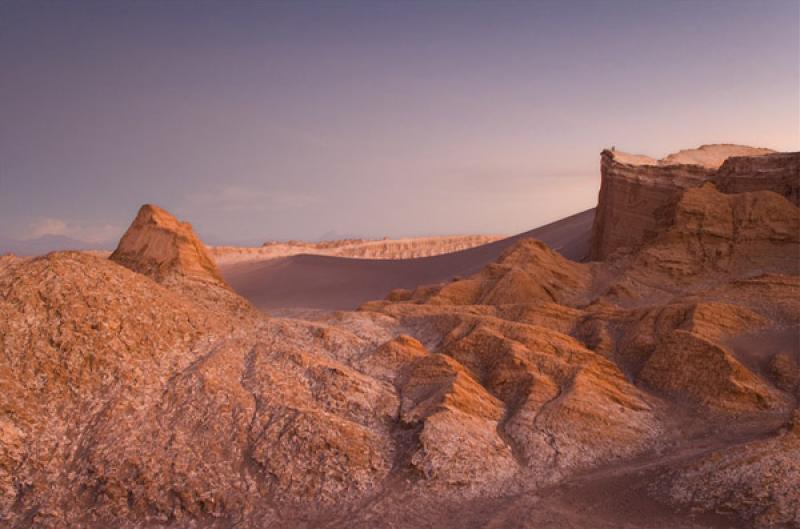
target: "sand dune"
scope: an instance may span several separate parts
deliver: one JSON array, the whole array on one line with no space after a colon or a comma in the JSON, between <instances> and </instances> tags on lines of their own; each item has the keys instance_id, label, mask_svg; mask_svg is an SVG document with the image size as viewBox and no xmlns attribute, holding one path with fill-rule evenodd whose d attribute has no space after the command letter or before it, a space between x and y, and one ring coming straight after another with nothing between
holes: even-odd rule
<instances>
[{"instance_id":1,"label":"sand dune","mask_svg":"<svg viewBox=\"0 0 800 529\"><path fill-rule=\"evenodd\" d=\"M343 310L352 309L367 301L381 298L394 288L409 288L451 280L455 277L471 275L495 259L508 247L523 238L534 238L544 242L569 259L582 260L587 256L594 213L591 209L521 234L470 249L426 258L388 260L351 258L303 254L264 261L221 265L221 274L234 290L262 309L298 308Z\"/></svg>"}]
</instances>

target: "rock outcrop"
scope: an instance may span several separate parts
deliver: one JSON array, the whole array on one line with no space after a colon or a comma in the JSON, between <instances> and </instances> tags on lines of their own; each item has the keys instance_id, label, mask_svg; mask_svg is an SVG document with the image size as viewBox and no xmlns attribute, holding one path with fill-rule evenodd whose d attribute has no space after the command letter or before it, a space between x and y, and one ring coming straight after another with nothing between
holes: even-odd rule
<instances>
[{"instance_id":1,"label":"rock outcrop","mask_svg":"<svg viewBox=\"0 0 800 529\"><path fill-rule=\"evenodd\" d=\"M737 410L756 410L774 408L788 405L788 397L766 384L762 379L739 362L728 349L687 331L677 330L662 339L639 373L639 381L649 386L682 398L699 403L710 408L721 408Z\"/></svg>"},{"instance_id":2,"label":"rock outcrop","mask_svg":"<svg viewBox=\"0 0 800 529\"><path fill-rule=\"evenodd\" d=\"M162 281L175 276L216 283L225 284L216 265L205 246L196 235L188 222L181 222L165 210L154 205L148 204L142 206L133 222L121 239L110 259L136 272L149 276L157 281Z\"/></svg>"},{"instance_id":3,"label":"rock outcrop","mask_svg":"<svg viewBox=\"0 0 800 529\"><path fill-rule=\"evenodd\" d=\"M660 295L683 291L704 282L720 282L747 275L774 273L800 275L800 215L797 207L785 198L771 191L761 191L733 194L724 194L717 191L712 183L706 183L701 187L691 189L682 194L674 208L672 223L630 259L624 271L616 280L609 295L619 302L638 299L649 303Z\"/></svg>"},{"instance_id":4,"label":"rock outcrop","mask_svg":"<svg viewBox=\"0 0 800 529\"><path fill-rule=\"evenodd\" d=\"M13 263L0 269L0 522L7 527L109 527L130 519L135 527L198 520L234 525L244 517L262 521L274 516L272 501L311 510L362 496L375 488L392 466L393 450L389 427L397 413L398 401L391 388L326 357L339 348L357 356L369 343L349 333L321 326L240 315L198 304L192 298L109 261L77 253L54 253L45 257Z\"/></svg>"},{"instance_id":5,"label":"rock outcrop","mask_svg":"<svg viewBox=\"0 0 800 529\"><path fill-rule=\"evenodd\" d=\"M764 149L727 145L708 145L695 150L682 151L658 161L650 158L605 150L601 155L601 189L593 228L591 258L595 260L605 260L618 251L635 251L672 224L675 206L684 192L711 180L723 193L737 193L747 191L773 191L785 197L797 205L800 191L800 153L777 153Z\"/></svg>"},{"instance_id":6,"label":"rock outcrop","mask_svg":"<svg viewBox=\"0 0 800 529\"><path fill-rule=\"evenodd\" d=\"M464 279L457 279L450 283L432 288L422 287L413 292L396 291L390 294L396 301L404 299L432 304L453 305L499 305L530 302L534 300L568 303L585 298L592 278L592 268L568 260L539 241L524 238L505 251L498 260L474 276Z\"/></svg>"}]
</instances>

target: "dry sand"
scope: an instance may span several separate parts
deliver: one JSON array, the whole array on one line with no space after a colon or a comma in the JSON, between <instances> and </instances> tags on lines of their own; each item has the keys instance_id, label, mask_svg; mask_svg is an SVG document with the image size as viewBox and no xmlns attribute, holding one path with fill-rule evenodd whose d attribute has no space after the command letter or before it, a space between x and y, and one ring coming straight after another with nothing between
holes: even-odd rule
<instances>
[{"instance_id":1,"label":"dry sand","mask_svg":"<svg viewBox=\"0 0 800 529\"><path fill-rule=\"evenodd\" d=\"M287 309L317 309L340 310L354 309L365 302L382 298L393 289L438 283L473 274L495 259L508 247L523 238L534 238L542 241L566 257L578 261L587 257L594 213L591 209L527 232L491 243L462 251L425 258L388 260L374 259L360 259L304 254L258 262L247 262L220 266L223 277L234 290L263 310Z\"/></svg>"}]
</instances>

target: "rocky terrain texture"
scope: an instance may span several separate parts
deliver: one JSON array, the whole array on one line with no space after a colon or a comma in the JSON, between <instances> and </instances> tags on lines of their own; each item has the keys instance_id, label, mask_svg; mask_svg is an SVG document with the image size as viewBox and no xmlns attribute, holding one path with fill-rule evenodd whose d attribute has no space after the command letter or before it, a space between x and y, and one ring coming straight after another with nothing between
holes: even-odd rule
<instances>
[{"instance_id":1,"label":"rocky terrain texture","mask_svg":"<svg viewBox=\"0 0 800 529\"><path fill-rule=\"evenodd\" d=\"M599 262L573 262L539 241L521 239L477 273L440 284L397 290L354 311L320 313L302 320L268 316L237 296L209 265L208 252L186 224L155 207L145 205L110 260L69 251L32 259L0 258L0 526L11 527L461 528L791 528L800 527L800 410L800 210L790 194L775 191L786 164L798 164L800 153L731 159L741 168L754 167L753 181L738 170L736 191L708 178L679 192L671 210L636 247Z\"/></svg>"},{"instance_id":2,"label":"rocky terrain texture","mask_svg":"<svg viewBox=\"0 0 800 529\"><path fill-rule=\"evenodd\" d=\"M639 248L673 222L675 206L685 190L711 182L723 193L735 193L763 190L771 190L787 198L796 205L800 205L800 163L792 153L775 153L769 150L735 145L704 145L697 149L684 150L659 160L640 155L633 155L617 151L604 151L601 156L601 191L592 236L591 259L604 260L616 252L630 252Z\"/></svg>"},{"instance_id":3,"label":"rocky terrain texture","mask_svg":"<svg viewBox=\"0 0 800 529\"><path fill-rule=\"evenodd\" d=\"M503 237L494 235L466 235L460 236L418 237L373 240L365 239L346 239L313 243L304 241L268 242L259 247L218 246L210 248L210 256L220 265L247 262L262 261L302 254L322 255L366 259L406 259L426 257L460 251L493 242Z\"/></svg>"}]
</instances>

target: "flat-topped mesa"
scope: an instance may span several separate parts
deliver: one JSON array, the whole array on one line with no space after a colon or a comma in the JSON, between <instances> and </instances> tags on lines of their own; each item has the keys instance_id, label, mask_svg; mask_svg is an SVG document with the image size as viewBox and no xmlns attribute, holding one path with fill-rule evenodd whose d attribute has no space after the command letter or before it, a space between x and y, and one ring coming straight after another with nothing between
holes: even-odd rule
<instances>
[{"instance_id":1,"label":"flat-topped mesa","mask_svg":"<svg viewBox=\"0 0 800 529\"><path fill-rule=\"evenodd\" d=\"M776 153L768 149L726 144L704 145L696 149L680 151L658 160L645 156L607 150L601 153L601 186L593 230L590 256L592 260L604 260L618 250L634 250L671 225L676 205L684 191L710 181L725 193L768 190L781 194L796 204L800 203L800 153Z\"/></svg>"},{"instance_id":2,"label":"flat-topped mesa","mask_svg":"<svg viewBox=\"0 0 800 529\"><path fill-rule=\"evenodd\" d=\"M163 209L155 205L145 204L140 209L136 217L118 244L110 259L136 272L149 276L159 282L175 277L183 277L226 285L217 267L201 240L197 237L189 223L180 221Z\"/></svg>"}]
</instances>

